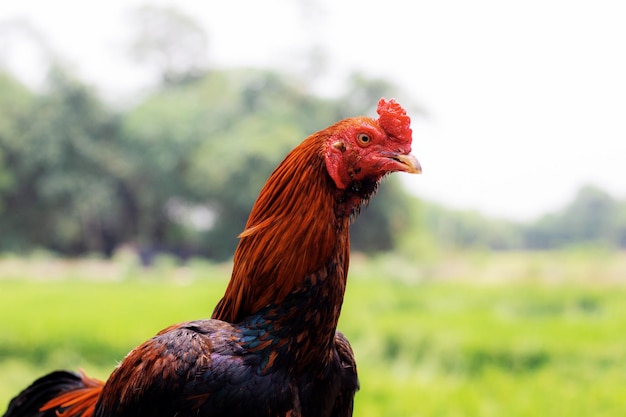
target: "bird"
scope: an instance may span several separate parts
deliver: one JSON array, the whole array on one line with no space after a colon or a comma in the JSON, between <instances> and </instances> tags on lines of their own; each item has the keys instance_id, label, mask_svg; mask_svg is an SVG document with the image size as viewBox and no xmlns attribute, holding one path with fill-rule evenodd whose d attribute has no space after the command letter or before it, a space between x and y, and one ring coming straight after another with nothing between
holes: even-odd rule
<instances>
[{"instance_id":1,"label":"bird","mask_svg":"<svg viewBox=\"0 0 626 417\"><path fill-rule=\"evenodd\" d=\"M274 417L347 417L352 415L355 395L360 386L353 351L347 339L337 328L346 287L350 253L349 226L376 191L382 179L392 172L421 173L421 165L411 152L412 140L411 120L404 108L393 99L378 101L377 119L361 116L344 119L308 137L292 150L270 175L252 209L235 251L231 276L224 294L209 318L179 323L166 328L128 353L105 382L88 376L84 372L56 371L40 378L11 400L4 417L206 417L221 416Z\"/></svg>"}]
</instances>

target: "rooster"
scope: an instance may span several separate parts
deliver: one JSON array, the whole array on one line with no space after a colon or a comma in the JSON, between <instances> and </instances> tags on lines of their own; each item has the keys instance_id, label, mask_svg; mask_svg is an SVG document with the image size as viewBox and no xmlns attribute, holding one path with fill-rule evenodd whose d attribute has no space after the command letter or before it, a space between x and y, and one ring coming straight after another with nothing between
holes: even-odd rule
<instances>
[{"instance_id":1,"label":"rooster","mask_svg":"<svg viewBox=\"0 0 626 417\"><path fill-rule=\"evenodd\" d=\"M381 179L390 172L421 173L421 167L411 152L412 134L409 117L398 103L381 99L378 105L378 119L359 117L346 119L310 136L289 153L268 179L252 210L235 252L232 275L224 295L209 319L184 322L168 327L130 352L105 382L74 372L57 371L40 378L11 401L4 417L139 417L232 416L339 417L352 415L354 396L359 387L354 356L348 340L336 330L345 291L349 259L349 225L376 190Z\"/></svg>"}]
</instances>

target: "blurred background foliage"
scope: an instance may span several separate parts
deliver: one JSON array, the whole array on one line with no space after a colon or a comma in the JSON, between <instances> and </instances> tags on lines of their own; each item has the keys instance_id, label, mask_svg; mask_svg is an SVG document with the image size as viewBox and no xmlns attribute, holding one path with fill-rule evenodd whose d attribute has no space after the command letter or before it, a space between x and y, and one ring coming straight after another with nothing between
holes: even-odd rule
<instances>
[{"instance_id":1,"label":"blurred background foliage","mask_svg":"<svg viewBox=\"0 0 626 417\"><path fill-rule=\"evenodd\" d=\"M395 97L407 107L413 118L428 117L427 109L386 80L355 74L334 96L322 96L313 89L320 50L304 51L301 73L255 68L216 68L206 56L207 36L194 20L174 10L151 7L135 10L136 39L127 48L133 60L157 73L158 85L124 103L112 101L82 79L37 35L48 72L46 84L36 88L24 84L0 62L0 319L0 407L36 377L52 369L81 367L103 379L128 350L171 323L206 316L223 292L230 270L229 260L254 200L274 166L305 137L345 117L373 113L379 97ZM520 416L602 416L623 414L626 377L624 278L626 274L626 202L592 185L581 188L569 204L536 220L518 222L488 217L478 212L457 210L417 198L404 190L401 174L388 178L352 228L351 284L346 296L340 326L355 347L362 386L356 402L357 415ZM33 28L0 24L0 35L13 29L32 34ZM153 268L140 268L135 253Z\"/></svg>"},{"instance_id":2,"label":"blurred background foliage","mask_svg":"<svg viewBox=\"0 0 626 417\"><path fill-rule=\"evenodd\" d=\"M109 257L122 245L133 245L148 263L153 255L164 252L176 254L182 259L195 255L223 261L232 255L238 233L242 230L249 211L267 176L291 148L310 134L350 115L371 114L380 96L395 97L407 104L414 119L427 113L389 82L354 74L342 92L327 98L313 92L311 71L299 76L275 70L247 68L213 69L205 55L207 38L201 27L177 11L150 6L136 10L137 28L136 40L129 48L132 58L160 73L160 85L124 105L107 103L94 88L77 78L56 54L47 52L49 68L46 86L38 90L22 85L11 72L0 71L0 251L23 253L43 248L68 257L96 253ZM593 186L584 187L567 207L534 221L524 223L488 218L476 212L457 211L407 195L398 178L390 178L353 228L353 249L369 253L398 250L413 258L435 256L438 250L480 248L499 250L558 248L591 245L626 248L626 203ZM182 38L187 48L178 47Z\"/></svg>"}]
</instances>

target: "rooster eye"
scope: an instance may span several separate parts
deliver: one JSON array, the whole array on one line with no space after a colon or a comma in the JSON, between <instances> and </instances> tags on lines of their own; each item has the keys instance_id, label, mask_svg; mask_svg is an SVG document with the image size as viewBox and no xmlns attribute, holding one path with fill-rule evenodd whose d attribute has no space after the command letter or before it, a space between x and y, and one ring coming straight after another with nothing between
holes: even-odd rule
<instances>
[{"instance_id":1,"label":"rooster eye","mask_svg":"<svg viewBox=\"0 0 626 417\"><path fill-rule=\"evenodd\" d=\"M367 134L363 133L359 133L357 137L358 140L361 144L366 145L370 143L371 139L371 137Z\"/></svg>"}]
</instances>

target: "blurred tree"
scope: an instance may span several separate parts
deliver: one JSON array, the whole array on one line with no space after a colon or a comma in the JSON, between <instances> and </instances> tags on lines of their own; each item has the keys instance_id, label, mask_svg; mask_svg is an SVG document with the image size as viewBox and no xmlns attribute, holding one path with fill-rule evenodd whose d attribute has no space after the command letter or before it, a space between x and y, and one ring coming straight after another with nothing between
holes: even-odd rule
<instances>
[{"instance_id":1,"label":"blurred tree","mask_svg":"<svg viewBox=\"0 0 626 417\"><path fill-rule=\"evenodd\" d=\"M3 239L3 245L13 249L28 246L44 246L64 253L77 254L92 250L99 250L110 254L114 245L112 241L119 232L119 211L116 195L118 184L111 170L121 164L116 144L119 127L118 119L115 115L108 113L92 92L83 85L69 78L66 73L57 68L51 72L48 91L34 100L25 113L15 115L20 128L2 141L4 150L8 156L5 160L14 177L14 186L5 193L3 200L5 211L2 217L3 231L16 238L9 240Z\"/></svg>"},{"instance_id":2,"label":"blurred tree","mask_svg":"<svg viewBox=\"0 0 626 417\"><path fill-rule=\"evenodd\" d=\"M123 139L125 158L129 161L131 168L125 180L128 198L134 208L137 241L146 251L170 249L182 250L187 245L192 246L195 232L190 225L180 218L181 210L188 212L191 207L202 203L201 192L197 191L198 183L203 185L206 180L202 178L196 182L190 170L206 138L214 133L226 129L233 121L233 116L239 106L224 75L216 72L208 76L182 84L169 84L150 96L126 114L123 124Z\"/></svg>"},{"instance_id":3,"label":"blurred tree","mask_svg":"<svg viewBox=\"0 0 626 417\"><path fill-rule=\"evenodd\" d=\"M611 244L616 242L614 231L617 229L618 211L618 203L608 193L594 186L585 186L580 189L573 201L564 211L563 216L566 220L569 239L585 242L601 242Z\"/></svg>"},{"instance_id":4,"label":"blurred tree","mask_svg":"<svg viewBox=\"0 0 626 417\"><path fill-rule=\"evenodd\" d=\"M197 78L206 71L208 59L208 36L202 27L192 18L173 8L147 5L136 10L133 15L133 19L139 29L131 49L132 55L137 62L151 66L160 74L162 81L166 84L183 82Z\"/></svg>"},{"instance_id":5,"label":"blurred tree","mask_svg":"<svg viewBox=\"0 0 626 417\"><path fill-rule=\"evenodd\" d=\"M216 73L210 73L204 86L212 100L204 102L221 122L211 124L220 128L205 131L206 135L191 164L190 179L199 200L212 209L215 216L213 227L204 235L203 250L208 255L221 260L232 255L237 242L236 236L243 230L247 217L256 197L272 170L284 156L306 136L303 125L313 124L323 117L323 102L304 93L293 79L270 71L249 70L245 71L231 71L220 76ZM226 95L219 96L218 91Z\"/></svg>"},{"instance_id":6,"label":"blurred tree","mask_svg":"<svg viewBox=\"0 0 626 417\"><path fill-rule=\"evenodd\" d=\"M28 89L7 73L1 72L0 78L0 123L0 249L18 249L26 245L27 237L23 236L20 229L23 222L13 209L21 199L28 195L29 191L23 188L22 180L18 167L19 161L23 153L23 143L24 137L23 132L27 126L35 98Z\"/></svg>"},{"instance_id":7,"label":"blurred tree","mask_svg":"<svg viewBox=\"0 0 626 417\"><path fill-rule=\"evenodd\" d=\"M623 232L626 228L623 222L623 216L622 211L625 203L621 205L606 192L594 186L585 186L580 189L572 202L559 212L548 214L529 226L525 233L526 246L542 249L560 247L576 244L584 244L597 243L612 246L621 245Z\"/></svg>"},{"instance_id":8,"label":"blurred tree","mask_svg":"<svg viewBox=\"0 0 626 417\"><path fill-rule=\"evenodd\" d=\"M351 245L353 249L370 253L384 251L390 251L396 248L401 236L406 232L410 217L410 198L402 187L400 181L394 177L385 179L377 194L376 198L372 199L369 205L363 209L358 219L351 227Z\"/></svg>"},{"instance_id":9,"label":"blurred tree","mask_svg":"<svg viewBox=\"0 0 626 417\"><path fill-rule=\"evenodd\" d=\"M616 217L616 226L614 232L615 237L617 244L620 248L626 248L626 200L622 200L618 207Z\"/></svg>"},{"instance_id":10,"label":"blurred tree","mask_svg":"<svg viewBox=\"0 0 626 417\"><path fill-rule=\"evenodd\" d=\"M421 202L420 219L418 223L426 234L432 238L441 248L453 250L467 248L474 248L498 250L507 250L520 248L522 243L520 236L522 226L514 222L501 219L488 218L475 211L452 210L435 203Z\"/></svg>"},{"instance_id":11,"label":"blurred tree","mask_svg":"<svg viewBox=\"0 0 626 417\"><path fill-rule=\"evenodd\" d=\"M194 252L220 260L231 256L255 198L272 170L289 151L308 135L335 122L344 110L345 99L323 99L311 94L300 80L274 71L260 70L213 71L183 83L167 83L124 114L116 114L100 101L92 90L59 68L51 72L47 91L35 95L9 77L0 78L0 86L5 93L0 101L0 171L1 247L5 249L45 247L71 256L99 250L109 256L120 243L137 242L147 255L166 250L181 254ZM392 249L406 219L405 196L398 182L390 181L381 190L384 196L375 200L365 211L366 220L353 225L353 246L355 250L375 251Z\"/></svg>"}]
</instances>

